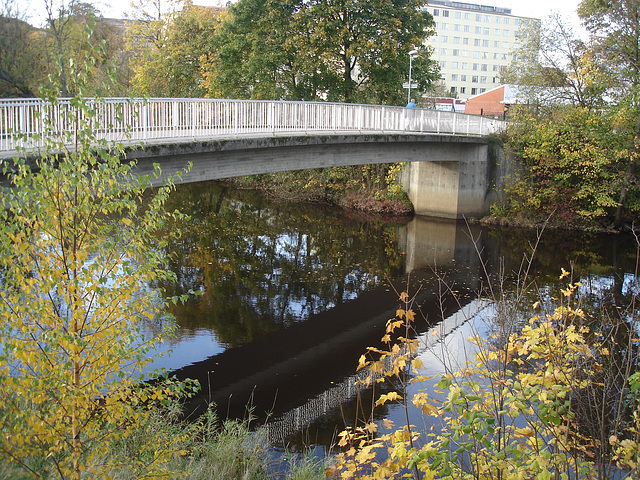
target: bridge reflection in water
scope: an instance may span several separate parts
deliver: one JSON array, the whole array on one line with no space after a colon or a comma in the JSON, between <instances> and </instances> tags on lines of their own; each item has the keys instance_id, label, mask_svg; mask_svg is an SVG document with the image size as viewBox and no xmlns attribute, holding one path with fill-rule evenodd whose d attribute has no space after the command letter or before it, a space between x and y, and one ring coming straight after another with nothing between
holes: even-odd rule
<instances>
[{"instance_id":1,"label":"bridge reflection in water","mask_svg":"<svg viewBox=\"0 0 640 480\"><path fill-rule=\"evenodd\" d=\"M419 307L417 334L423 334L439 324L438 336L427 336L431 344L424 347L433 352L434 340L442 342L484 303L476 301L481 263L471 238L474 230L459 222L432 220L416 217L404 227L399 241L406 254L408 275L363 293L355 299L315 315L305 322L297 323L247 344L237 347L171 372L180 378L197 378L204 389L187 407L197 412L205 408L208 402L215 401L220 417L246 418L248 407L259 423L267 423L270 441L275 445L295 445L294 437L302 432L313 436L311 443L330 447L335 431L354 419L357 400L372 393L358 390L356 370L358 359L368 346L379 346L387 320L394 317L398 305L397 292L409 288L410 292L417 292L416 303ZM456 294L449 293L442 282ZM455 314L466 306L466 312Z\"/></svg>"}]
</instances>

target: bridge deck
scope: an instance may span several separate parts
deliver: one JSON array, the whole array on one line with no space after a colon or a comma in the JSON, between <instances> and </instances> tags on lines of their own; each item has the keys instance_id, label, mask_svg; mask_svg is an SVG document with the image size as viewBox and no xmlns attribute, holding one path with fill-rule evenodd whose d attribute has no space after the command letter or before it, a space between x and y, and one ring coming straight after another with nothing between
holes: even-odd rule
<instances>
[{"instance_id":1,"label":"bridge deck","mask_svg":"<svg viewBox=\"0 0 640 480\"><path fill-rule=\"evenodd\" d=\"M89 118L69 101L64 99L55 105L36 99L18 99L0 100L0 151L11 151L17 148L33 149L43 145L42 136L57 137L68 143L72 143L74 134L79 128L89 127L98 138L114 141L148 142L153 141L172 142L179 138L199 139L203 138L252 135L275 136L294 133L323 134L327 132L428 133L462 135L487 135L504 127L503 121L478 116L424 109L409 109L394 106L304 102L200 99L132 99L111 98L88 101L94 114Z\"/></svg>"}]
</instances>

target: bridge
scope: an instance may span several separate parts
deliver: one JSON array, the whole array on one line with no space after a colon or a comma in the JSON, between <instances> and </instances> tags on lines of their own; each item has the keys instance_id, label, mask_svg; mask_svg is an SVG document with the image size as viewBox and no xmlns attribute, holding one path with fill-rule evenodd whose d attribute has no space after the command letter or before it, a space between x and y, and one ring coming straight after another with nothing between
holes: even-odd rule
<instances>
[{"instance_id":1,"label":"bridge","mask_svg":"<svg viewBox=\"0 0 640 480\"><path fill-rule=\"evenodd\" d=\"M152 173L154 163L160 164L165 175L182 171L190 161L194 167L181 181L201 181L280 171L378 163L407 162L402 181L417 213L449 218L483 216L488 208L496 163L489 156L488 135L504 128L504 122L488 118L442 111L391 106L308 102L204 99L142 99L109 98L88 101L94 113L90 124L97 138L132 146L143 144L143 149L127 149L127 159L135 159L140 174ZM21 152L36 158L44 145L43 136L64 135L71 141L76 128L78 115L83 116L68 98L53 104L37 99L0 99L0 161Z\"/></svg>"}]
</instances>

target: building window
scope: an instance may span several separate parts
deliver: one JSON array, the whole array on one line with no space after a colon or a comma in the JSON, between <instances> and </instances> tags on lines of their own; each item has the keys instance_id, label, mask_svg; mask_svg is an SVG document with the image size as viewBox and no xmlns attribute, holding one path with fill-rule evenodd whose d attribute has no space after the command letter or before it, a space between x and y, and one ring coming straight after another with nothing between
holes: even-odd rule
<instances>
[{"instance_id":1,"label":"building window","mask_svg":"<svg viewBox=\"0 0 640 480\"><path fill-rule=\"evenodd\" d=\"M468 70L468 64L467 62L463 62L462 65L462 69L464 70Z\"/></svg>"},{"instance_id":2,"label":"building window","mask_svg":"<svg viewBox=\"0 0 640 480\"><path fill-rule=\"evenodd\" d=\"M469 33L470 31L470 26L468 25L464 25L463 28L464 32Z\"/></svg>"},{"instance_id":3,"label":"building window","mask_svg":"<svg viewBox=\"0 0 640 480\"><path fill-rule=\"evenodd\" d=\"M474 46L480 46L480 39L474 39Z\"/></svg>"},{"instance_id":4,"label":"building window","mask_svg":"<svg viewBox=\"0 0 640 480\"><path fill-rule=\"evenodd\" d=\"M489 47L490 42L488 41L490 40L483 40L482 45L484 47Z\"/></svg>"},{"instance_id":5,"label":"building window","mask_svg":"<svg viewBox=\"0 0 640 480\"><path fill-rule=\"evenodd\" d=\"M446 68L446 61L440 61L439 63L441 68Z\"/></svg>"},{"instance_id":6,"label":"building window","mask_svg":"<svg viewBox=\"0 0 640 480\"><path fill-rule=\"evenodd\" d=\"M465 94L466 92L466 87L460 87L460 92L461 94Z\"/></svg>"},{"instance_id":7,"label":"building window","mask_svg":"<svg viewBox=\"0 0 640 480\"><path fill-rule=\"evenodd\" d=\"M466 20L470 20L470 13L465 13L464 15L464 19Z\"/></svg>"},{"instance_id":8,"label":"building window","mask_svg":"<svg viewBox=\"0 0 640 480\"><path fill-rule=\"evenodd\" d=\"M453 39L453 43L456 44L460 44L460 37L454 37Z\"/></svg>"},{"instance_id":9,"label":"building window","mask_svg":"<svg viewBox=\"0 0 640 480\"><path fill-rule=\"evenodd\" d=\"M502 48L507 49L509 49L509 43L507 42L503 42L502 44Z\"/></svg>"},{"instance_id":10,"label":"building window","mask_svg":"<svg viewBox=\"0 0 640 480\"><path fill-rule=\"evenodd\" d=\"M499 48L500 44L500 42L498 41L494 41L494 48Z\"/></svg>"},{"instance_id":11,"label":"building window","mask_svg":"<svg viewBox=\"0 0 640 480\"><path fill-rule=\"evenodd\" d=\"M458 49L453 49L452 51L452 55L455 56L459 56L460 54L460 50Z\"/></svg>"},{"instance_id":12,"label":"building window","mask_svg":"<svg viewBox=\"0 0 640 480\"><path fill-rule=\"evenodd\" d=\"M478 51L474 51L473 54L473 58L478 59L480 58L480 52Z\"/></svg>"},{"instance_id":13,"label":"building window","mask_svg":"<svg viewBox=\"0 0 640 480\"><path fill-rule=\"evenodd\" d=\"M451 76L451 80L454 81L458 81L458 79L459 75L457 74L452 74Z\"/></svg>"},{"instance_id":14,"label":"building window","mask_svg":"<svg viewBox=\"0 0 640 480\"><path fill-rule=\"evenodd\" d=\"M450 90L452 94L455 94L457 92L457 88L454 86L452 86Z\"/></svg>"},{"instance_id":15,"label":"building window","mask_svg":"<svg viewBox=\"0 0 640 480\"><path fill-rule=\"evenodd\" d=\"M507 59L508 61L508 54L504 53L506 54L502 54L502 60L506 61Z\"/></svg>"},{"instance_id":16,"label":"building window","mask_svg":"<svg viewBox=\"0 0 640 480\"><path fill-rule=\"evenodd\" d=\"M439 16L439 9L434 9L433 12L433 16Z\"/></svg>"},{"instance_id":17,"label":"building window","mask_svg":"<svg viewBox=\"0 0 640 480\"><path fill-rule=\"evenodd\" d=\"M509 36L510 32L508 29L504 29L502 33L503 33L503 36Z\"/></svg>"},{"instance_id":18,"label":"building window","mask_svg":"<svg viewBox=\"0 0 640 480\"><path fill-rule=\"evenodd\" d=\"M472 70L474 71L478 71L479 69L479 65L478 63L474 63L472 66Z\"/></svg>"},{"instance_id":19,"label":"building window","mask_svg":"<svg viewBox=\"0 0 640 480\"><path fill-rule=\"evenodd\" d=\"M442 23L441 26L442 30L448 30L448 23Z\"/></svg>"},{"instance_id":20,"label":"building window","mask_svg":"<svg viewBox=\"0 0 640 480\"><path fill-rule=\"evenodd\" d=\"M462 56L464 57L468 57L469 54L468 50L463 50L462 52Z\"/></svg>"},{"instance_id":21,"label":"building window","mask_svg":"<svg viewBox=\"0 0 640 480\"><path fill-rule=\"evenodd\" d=\"M478 89L474 87L475 88L471 88L471 95L476 95L477 93L477 91Z\"/></svg>"},{"instance_id":22,"label":"building window","mask_svg":"<svg viewBox=\"0 0 640 480\"><path fill-rule=\"evenodd\" d=\"M485 76L481 76L480 79L480 83L485 84L487 83L487 77Z\"/></svg>"},{"instance_id":23,"label":"building window","mask_svg":"<svg viewBox=\"0 0 640 480\"><path fill-rule=\"evenodd\" d=\"M441 36L440 38L440 42L444 43L448 42L448 36Z\"/></svg>"},{"instance_id":24,"label":"building window","mask_svg":"<svg viewBox=\"0 0 640 480\"><path fill-rule=\"evenodd\" d=\"M458 69L459 67L459 62L455 61L454 60L451 64L451 68L454 69Z\"/></svg>"},{"instance_id":25,"label":"building window","mask_svg":"<svg viewBox=\"0 0 640 480\"><path fill-rule=\"evenodd\" d=\"M481 28L482 27L476 26L474 30L474 33L477 34L481 34L482 31Z\"/></svg>"},{"instance_id":26,"label":"building window","mask_svg":"<svg viewBox=\"0 0 640 480\"><path fill-rule=\"evenodd\" d=\"M442 16L445 17L449 17L449 10L443 10L442 12Z\"/></svg>"},{"instance_id":27,"label":"building window","mask_svg":"<svg viewBox=\"0 0 640 480\"><path fill-rule=\"evenodd\" d=\"M484 17L484 21L485 23L489 23L490 21L490 17L489 15L485 15Z\"/></svg>"},{"instance_id":28,"label":"building window","mask_svg":"<svg viewBox=\"0 0 640 480\"><path fill-rule=\"evenodd\" d=\"M481 71L486 71L484 72L488 71L488 65L486 64L482 64L481 67Z\"/></svg>"},{"instance_id":29,"label":"building window","mask_svg":"<svg viewBox=\"0 0 640 480\"><path fill-rule=\"evenodd\" d=\"M497 65L493 65L493 70L494 72L498 72L499 70L499 66Z\"/></svg>"},{"instance_id":30,"label":"building window","mask_svg":"<svg viewBox=\"0 0 640 480\"><path fill-rule=\"evenodd\" d=\"M490 29L488 28L483 28L483 34L486 35L490 35Z\"/></svg>"},{"instance_id":31,"label":"building window","mask_svg":"<svg viewBox=\"0 0 640 480\"><path fill-rule=\"evenodd\" d=\"M488 59L488 55L489 56L488 52L482 52L482 59Z\"/></svg>"},{"instance_id":32,"label":"building window","mask_svg":"<svg viewBox=\"0 0 640 480\"><path fill-rule=\"evenodd\" d=\"M479 77L475 75L473 76L472 77L471 82L474 83L478 83L478 79Z\"/></svg>"},{"instance_id":33,"label":"building window","mask_svg":"<svg viewBox=\"0 0 640 480\"><path fill-rule=\"evenodd\" d=\"M461 25L459 24L454 24L454 31L461 31Z\"/></svg>"},{"instance_id":34,"label":"building window","mask_svg":"<svg viewBox=\"0 0 640 480\"><path fill-rule=\"evenodd\" d=\"M507 16L505 19L504 17L504 24L508 24L506 25L510 24L510 20Z\"/></svg>"},{"instance_id":35,"label":"building window","mask_svg":"<svg viewBox=\"0 0 640 480\"><path fill-rule=\"evenodd\" d=\"M454 15L456 19L461 19L462 16L460 11L456 11L455 10Z\"/></svg>"},{"instance_id":36,"label":"building window","mask_svg":"<svg viewBox=\"0 0 640 480\"><path fill-rule=\"evenodd\" d=\"M500 18L501 17L497 16L495 18L495 23L499 24L500 22Z\"/></svg>"},{"instance_id":37,"label":"building window","mask_svg":"<svg viewBox=\"0 0 640 480\"><path fill-rule=\"evenodd\" d=\"M514 19L514 24L516 25L520 25L520 19L516 19L518 18Z\"/></svg>"},{"instance_id":38,"label":"building window","mask_svg":"<svg viewBox=\"0 0 640 480\"><path fill-rule=\"evenodd\" d=\"M447 55L447 49L445 48L441 48L440 51L440 55Z\"/></svg>"},{"instance_id":39,"label":"building window","mask_svg":"<svg viewBox=\"0 0 640 480\"><path fill-rule=\"evenodd\" d=\"M465 75L461 75L461 80L462 82L466 82L467 80L467 76Z\"/></svg>"},{"instance_id":40,"label":"building window","mask_svg":"<svg viewBox=\"0 0 640 480\"><path fill-rule=\"evenodd\" d=\"M499 36L501 33L501 29L497 28L495 28L494 31L494 35Z\"/></svg>"},{"instance_id":41,"label":"building window","mask_svg":"<svg viewBox=\"0 0 640 480\"><path fill-rule=\"evenodd\" d=\"M478 14L476 14L475 17L475 21L477 22L481 22L482 18L482 15Z\"/></svg>"},{"instance_id":42,"label":"building window","mask_svg":"<svg viewBox=\"0 0 640 480\"><path fill-rule=\"evenodd\" d=\"M493 77L492 82L493 80L493 84L497 84L498 82L498 77Z\"/></svg>"}]
</instances>

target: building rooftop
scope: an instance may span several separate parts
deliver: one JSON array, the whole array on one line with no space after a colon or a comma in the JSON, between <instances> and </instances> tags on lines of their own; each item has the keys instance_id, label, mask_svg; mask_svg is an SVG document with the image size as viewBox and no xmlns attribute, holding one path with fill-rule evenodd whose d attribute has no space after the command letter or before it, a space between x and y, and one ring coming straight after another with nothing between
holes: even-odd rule
<instances>
[{"instance_id":1,"label":"building rooftop","mask_svg":"<svg viewBox=\"0 0 640 480\"><path fill-rule=\"evenodd\" d=\"M458 9L471 11L493 13L511 15L511 9L498 7L473 4L447 0L430 0L428 4L430 6L441 6Z\"/></svg>"}]
</instances>

